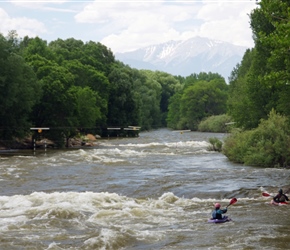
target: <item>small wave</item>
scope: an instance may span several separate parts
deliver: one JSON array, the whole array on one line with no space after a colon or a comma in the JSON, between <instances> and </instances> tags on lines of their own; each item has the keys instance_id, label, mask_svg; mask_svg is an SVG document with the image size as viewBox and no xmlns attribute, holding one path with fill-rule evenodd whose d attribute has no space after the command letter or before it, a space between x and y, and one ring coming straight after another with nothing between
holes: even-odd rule
<instances>
[{"instance_id":1,"label":"small wave","mask_svg":"<svg viewBox=\"0 0 290 250\"><path fill-rule=\"evenodd\" d=\"M207 147L211 144L205 141L180 141L178 142L164 142L166 143L154 142L150 143L136 144L131 143L127 144L121 144L118 146L123 147L133 147L140 148L164 146L169 147Z\"/></svg>"},{"instance_id":2,"label":"small wave","mask_svg":"<svg viewBox=\"0 0 290 250\"><path fill-rule=\"evenodd\" d=\"M119 144L120 147L134 147L138 148L149 147L164 146L164 143L159 143L154 142L150 143L136 144L131 143L125 144Z\"/></svg>"},{"instance_id":3,"label":"small wave","mask_svg":"<svg viewBox=\"0 0 290 250\"><path fill-rule=\"evenodd\" d=\"M179 141L181 142L173 143L166 143L165 145L169 147L183 147L200 148L205 148L211 145L208 142L204 141L184 141L186 142Z\"/></svg>"}]
</instances>

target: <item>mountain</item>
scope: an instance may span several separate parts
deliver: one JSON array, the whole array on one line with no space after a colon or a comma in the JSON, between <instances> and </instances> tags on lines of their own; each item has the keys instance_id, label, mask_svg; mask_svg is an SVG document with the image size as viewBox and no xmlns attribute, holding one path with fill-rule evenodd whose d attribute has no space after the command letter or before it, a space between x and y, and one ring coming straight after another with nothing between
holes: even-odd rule
<instances>
[{"instance_id":1,"label":"mountain","mask_svg":"<svg viewBox=\"0 0 290 250\"><path fill-rule=\"evenodd\" d=\"M155 70L166 72L175 75L188 76L193 73L207 72L218 73L224 77L226 81L227 81L234 67L239 63L240 63L247 47L239 46L224 42L201 37L195 37L184 41L170 41L165 43L153 45L130 52L120 53L115 54L116 59L128 65L133 68Z\"/></svg>"}]
</instances>

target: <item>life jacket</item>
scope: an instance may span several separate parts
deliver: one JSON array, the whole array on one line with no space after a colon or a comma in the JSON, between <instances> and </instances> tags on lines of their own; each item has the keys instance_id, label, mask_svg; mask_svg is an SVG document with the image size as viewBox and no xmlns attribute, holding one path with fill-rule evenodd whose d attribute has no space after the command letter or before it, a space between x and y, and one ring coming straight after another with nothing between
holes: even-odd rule
<instances>
[{"instance_id":1,"label":"life jacket","mask_svg":"<svg viewBox=\"0 0 290 250\"><path fill-rule=\"evenodd\" d=\"M222 219L222 211L219 209L217 209L213 211L212 214L212 218L215 219Z\"/></svg>"},{"instance_id":2,"label":"life jacket","mask_svg":"<svg viewBox=\"0 0 290 250\"><path fill-rule=\"evenodd\" d=\"M277 194L274 199L274 201L279 202L285 202L286 200L286 198L285 198L284 194Z\"/></svg>"}]
</instances>

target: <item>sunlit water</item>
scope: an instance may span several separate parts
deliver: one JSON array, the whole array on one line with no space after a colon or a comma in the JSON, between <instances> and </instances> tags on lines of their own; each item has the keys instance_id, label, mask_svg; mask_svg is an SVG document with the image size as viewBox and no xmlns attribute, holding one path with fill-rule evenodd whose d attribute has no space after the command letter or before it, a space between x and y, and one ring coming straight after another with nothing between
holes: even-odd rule
<instances>
[{"instance_id":1,"label":"sunlit water","mask_svg":"<svg viewBox=\"0 0 290 250\"><path fill-rule=\"evenodd\" d=\"M269 204L270 199L260 194L265 191L275 194L280 187L287 188L290 184L290 170L253 167L230 163L223 154L208 150L210 137L217 137L222 140L226 135L220 134L189 132L180 133L164 129L151 132L142 132L138 138L111 139L98 141L98 145L92 148L59 151L55 150L20 151L7 154L2 153L0 157L0 249L140 249L282 249L289 249L290 221L290 206L274 206ZM234 196L239 201L228 208L228 215L233 221L222 224L207 223L215 202L220 202L224 208Z\"/></svg>"}]
</instances>

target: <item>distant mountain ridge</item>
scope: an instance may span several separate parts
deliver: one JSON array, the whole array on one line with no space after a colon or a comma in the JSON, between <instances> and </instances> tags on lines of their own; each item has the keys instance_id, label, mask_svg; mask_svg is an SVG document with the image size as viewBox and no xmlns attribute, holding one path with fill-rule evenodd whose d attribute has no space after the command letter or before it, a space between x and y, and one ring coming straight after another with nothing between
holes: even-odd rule
<instances>
[{"instance_id":1,"label":"distant mountain ridge","mask_svg":"<svg viewBox=\"0 0 290 250\"><path fill-rule=\"evenodd\" d=\"M218 73L224 77L226 81L227 81L234 67L241 62L243 56L247 48L243 46L239 46L229 43L201 37L196 37L183 41L171 41L164 43L153 45L130 52L120 53L115 54L116 59L128 65L133 68L142 69L157 70L167 72L173 75L180 75L186 77L193 73L207 72Z\"/></svg>"}]
</instances>

